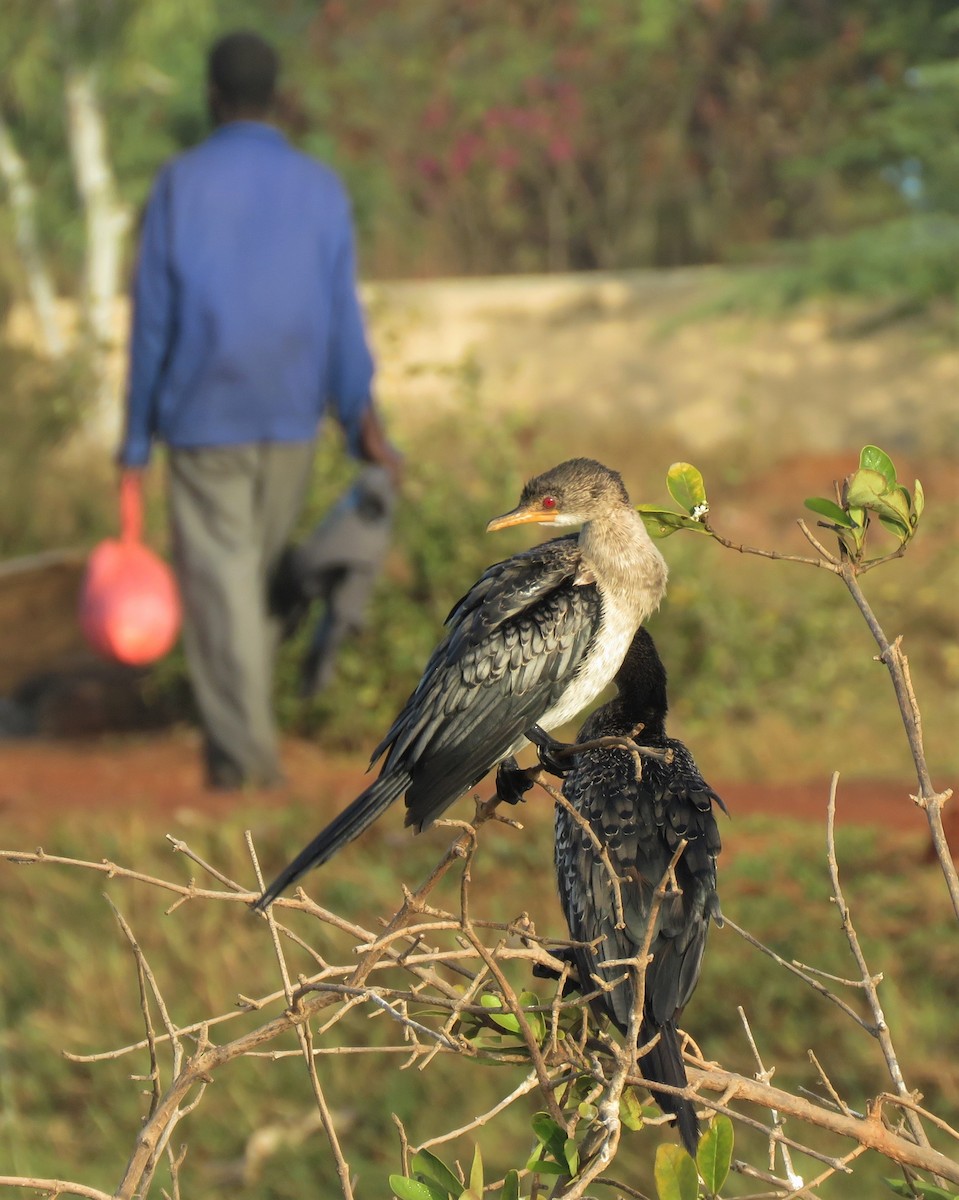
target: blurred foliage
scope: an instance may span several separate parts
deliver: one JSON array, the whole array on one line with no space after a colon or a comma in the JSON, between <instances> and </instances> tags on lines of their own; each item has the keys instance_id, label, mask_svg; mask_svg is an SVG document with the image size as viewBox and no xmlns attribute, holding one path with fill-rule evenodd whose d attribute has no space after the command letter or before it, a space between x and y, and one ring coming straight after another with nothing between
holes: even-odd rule
<instances>
[{"instance_id":1,"label":"blurred foliage","mask_svg":"<svg viewBox=\"0 0 959 1200\"><path fill-rule=\"evenodd\" d=\"M367 273L384 274L487 273L666 265L768 257L769 249L817 237L810 266L801 261L783 277L783 296L830 286L955 292L955 270L932 250L941 237L954 244L959 150L953 135L959 111L959 6L947 0L918 0L905 6L862 0L837 5L745 0L557 0L549 5L501 0L469 5L433 0L398 7L383 0L279 0L267 7L252 0L120 0L90 6L49 0L7 0L0 10L0 107L41 195L41 229L63 290L74 288L83 231L63 131L62 71L69 60L95 63L110 127L111 155L124 198L139 206L161 161L202 137L207 128L203 81L206 49L215 35L237 25L257 28L276 43L286 63L279 117L297 142L343 171L356 202ZM0 279L12 278L12 232L0 222ZM858 230L862 236L836 242L832 236Z\"/></svg>"},{"instance_id":2,"label":"blurred foliage","mask_svg":"<svg viewBox=\"0 0 959 1200\"><path fill-rule=\"evenodd\" d=\"M302 734L322 730L333 745L372 747L367 735L374 727L383 732L417 680L453 605L492 561L505 556L512 544L483 533L489 518L512 507L527 474L522 455L533 434L525 429L530 416L492 416L480 408L475 373L467 366L450 379L453 404L447 413L433 418L417 434L418 443L429 448L429 454L410 454L394 531L395 550L372 603L367 631L341 650L335 685L311 702L297 699L297 676L310 623L281 656L277 692L281 721ZM321 444L313 492L300 528L304 530L321 517L346 481L349 469L333 436Z\"/></svg>"},{"instance_id":3,"label":"blurred foliage","mask_svg":"<svg viewBox=\"0 0 959 1200\"><path fill-rule=\"evenodd\" d=\"M171 899L153 889L71 869L7 866L0 874L0 898L8 915L5 961L17 965L0 979L0 1159L8 1170L43 1177L73 1178L108 1189L115 1185L149 1101L129 1074L148 1070L147 1051L124 1060L74 1065L59 1053L107 1050L142 1038L135 963L101 895L105 889L131 924L175 1020L183 1024L233 1009L237 994L260 996L277 990L276 964L267 929L240 906L192 902L166 915ZM838 854L847 897L872 970L885 972L881 998L909 1086L922 1090L926 1105L954 1126L959 1118L959 1090L953 1065L959 1052L959 1025L942 1019L942 997L959 989L959 958L952 952L954 923L938 871L919 865L925 839L839 825ZM756 1068L735 1008L744 1006L767 1066L775 1066L777 1087L819 1086L805 1051L812 1046L852 1108L860 1109L887 1083L876 1043L838 1010L727 930L712 930L702 981L683 1021L707 1056L749 1076ZM326 1140L318 1129L296 1136L312 1107L312 1093L292 1036L289 1059L243 1059L222 1070L176 1138L189 1146L182 1181L190 1194L262 1200L335 1194L336 1178ZM388 1175L397 1169L398 1147L390 1112L399 1114L414 1144L470 1120L518 1084L527 1069L438 1058L425 1073L398 1070L402 1056L322 1057L318 1067L350 1164L366 1194L383 1195ZM831 913L822 829L770 818L736 819L725 828L720 887L724 912L779 953L844 978L852 969L844 937ZM564 926L551 881L551 817L548 804L530 799L521 830L488 826L473 866L474 914L502 922L527 909L540 935L562 936ZM307 889L319 902L368 927L400 902L400 881L412 886L426 875L451 835L443 829L413 839L392 818L374 827L332 873L312 876ZM263 865L279 861L332 811L328 797L313 796L281 813L243 802L229 818L179 813L176 833L233 879L253 883L242 830L252 829ZM134 810L118 808L92 819L88 812L44 834L47 851L116 861L184 883L194 872ZM533 1095L491 1128L442 1148L442 1159L469 1164L478 1139L490 1181L527 1158L538 1143L530 1125L541 1102ZM652 1184L654 1154L665 1132L648 1125L625 1135L615 1175ZM382 1044L397 1035L386 1022L359 1015L324 1032L322 1046ZM737 1127L736 1158L764 1162L765 1139ZM873 1195L869 1185L888 1164L868 1158L856 1164L856 1195ZM261 1011L209 1030L221 1042L265 1018ZM322 950L328 961L346 951L339 934L325 926ZM291 973L315 971L315 960L289 946ZM288 919L297 934L315 942L313 923L293 913ZM435 902L456 907L459 880L452 876ZM826 1200L850 1196L850 1181L842 1178L822 1191ZM526 969L514 964L508 970L517 992L531 983ZM730 1177L723 1194L739 1195L749 1182ZM844 995L859 1011L856 991Z\"/></svg>"},{"instance_id":4,"label":"blurred foliage","mask_svg":"<svg viewBox=\"0 0 959 1200\"><path fill-rule=\"evenodd\" d=\"M71 358L52 364L0 341L0 376L5 380L0 422L0 559L52 548L77 547L109 528L112 496L104 485L112 471L101 455L95 466L89 454L67 452L64 447L78 427L89 378L84 360Z\"/></svg>"}]
</instances>

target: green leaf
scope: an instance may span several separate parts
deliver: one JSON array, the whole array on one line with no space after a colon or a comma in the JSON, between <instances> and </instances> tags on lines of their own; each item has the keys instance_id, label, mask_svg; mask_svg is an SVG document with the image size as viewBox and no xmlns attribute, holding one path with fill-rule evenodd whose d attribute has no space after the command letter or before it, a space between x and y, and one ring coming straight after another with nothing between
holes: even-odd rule
<instances>
[{"instance_id":1,"label":"green leaf","mask_svg":"<svg viewBox=\"0 0 959 1200\"><path fill-rule=\"evenodd\" d=\"M509 1170L504 1179L504 1185L501 1194L501 1200L520 1200L519 1186L519 1176L516 1170Z\"/></svg>"},{"instance_id":2,"label":"green leaf","mask_svg":"<svg viewBox=\"0 0 959 1200\"><path fill-rule=\"evenodd\" d=\"M895 512L895 517L899 519L908 530L910 526L911 501L908 490L898 486L884 497L884 502ZM885 515L893 515L889 513Z\"/></svg>"},{"instance_id":3,"label":"green leaf","mask_svg":"<svg viewBox=\"0 0 959 1200\"><path fill-rule=\"evenodd\" d=\"M873 510L881 517L885 517L901 523L908 531L910 527L910 510L908 497L898 485L889 485L885 477L881 473L871 470L859 470L846 479L844 497L848 506L860 505Z\"/></svg>"},{"instance_id":4,"label":"green leaf","mask_svg":"<svg viewBox=\"0 0 959 1200\"><path fill-rule=\"evenodd\" d=\"M696 1161L699 1173L707 1189L712 1196L718 1195L727 1177L732 1159L734 1140L734 1132L731 1120L723 1114L718 1114L711 1122L700 1142Z\"/></svg>"},{"instance_id":5,"label":"green leaf","mask_svg":"<svg viewBox=\"0 0 959 1200\"><path fill-rule=\"evenodd\" d=\"M897 1195L910 1198L916 1195L932 1198L936 1200L956 1200L956 1194L935 1185L918 1180L910 1184L901 1179L884 1178L883 1182Z\"/></svg>"},{"instance_id":6,"label":"green leaf","mask_svg":"<svg viewBox=\"0 0 959 1200\"><path fill-rule=\"evenodd\" d=\"M567 1170L566 1165L558 1162L543 1159L544 1146L538 1145L526 1163L526 1170L540 1174L553 1175L565 1174Z\"/></svg>"},{"instance_id":7,"label":"green leaf","mask_svg":"<svg viewBox=\"0 0 959 1200\"><path fill-rule=\"evenodd\" d=\"M393 1193L400 1200L448 1200L450 1194L446 1191L441 1191L433 1186L423 1182L392 1173L389 1177L389 1183Z\"/></svg>"},{"instance_id":8,"label":"green leaf","mask_svg":"<svg viewBox=\"0 0 959 1200\"><path fill-rule=\"evenodd\" d=\"M916 478L914 486L914 510L916 521L921 517L924 509L924 492L920 481Z\"/></svg>"},{"instance_id":9,"label":"green leaf","mask_svg":"<svg viewBox=\"0 0 959 1200\"><path fill-rule=\"evenodd\" d=\"M532 1008L539 1005L540 1000L537 994L530 991L523 991L519 998L529 1027L538 1043L542 1042L546 1036L546 1023L544 1014L540 1012L528 1011Z\"/></svg>"},{"instance_id":10,"label":"green leaf","mask_svg":"<svg viewBox=\"0 0 959 1200\"><path fill-rule=\"evenodd\" d=\"M847 512L834 502L825 498L807 498L804 502L805 507L819 515L824 516L837 525L849 528L854 527L854 523Z\"/></svg>"},{"instance_id":11,"label":"green leaf","mask_svg":"<svg viewBox=\"0 0 959 1200\"><path fill-rule=\"evenodd\" d=\"M621 1122L630 1130L637 1131L642 1128L644 1123L643 1108L633 1089L629 1088L623 1091L620 1098L619 1113Z\"/></svg>"},{"instance_id":12,"label":"green leaf","mask_svg":"<svg viewBox=\"0 0 959 1200\"><path fill-rule=\"evenodd\" d=\"M474 1151L474 1155L470 1171L469 1188L476 1193L477 1197L481 1197L484 1189L484 1177L482 1157L479 1144L477 1144Z\"/></svg>"},{"instance_id":13,"label":"green leaf","mask_svg":"<svg viewBox=\"0 0 959 1200\"><path fill-rule=\"evenodd\" d=\"M489 1010L489 1016L500 1027L513 1033L520 1033L519 1022L513 1014L506 1011L502 1002L499 998L488 993L484 993L480 998L482 1006Z\"/></svg>"},{"instance_id":14,"label":"green leaf","mask_svg":"<svg viewBox=\"0 0 959 1200\"><path fill-rule=\"evenodd\" d=\"M531 1124L535 1135L539 1141L557 1162L562 1162L564 1157L564 1147L566 1139L566 1134L551 1116L545 1112L536 1112L531 1119Z\"/></svg>"},{"instance_id":15,"label":"green leaf","mask_svg":"<svg viewBox=\"0 0 959 1200\"><path fill-rule=\"evenodd\" d=\"M638 505L637 510L643 521L650 536L656 538L665 538L681 529L688 529L708 534L702 523L684 514L677 513L671 510L666 510L654 505Z\"/></svg>"},{"instance_id":16,"label":"green leaf","mask_svg":"<svg viewBox=\"0 0 959 1200\"><path fill-rule=\"evenodd\" d=\"M898 538L901 543L907 541L911 536L912 531L900 521L880 514L878 518L880 522L886 530Z\"/></svg>"},{"instance_id":17,"label":"green leaf","mask_svg":"<svg viewBox=\"0 0 959 1200\"><path fill-rule=\"evenodd\" d=\"M676 462L669 467L666 478L667 488L674 501L691 515L698 509L707 508L706 494L702 475L697 468L686 462Z\"/></svg>"},{"instance_id":18,"label":"green leaf","mask_svg":"<svg viewBox=\"0 0 959 1200\"><path fill-rule=\"evenodd\" d=\"M663 1143L657 1148L654 1171L654 1176L659 1200L698 1200L698 1177L696 1165L685 1150L675 1145Z\"/></svg>"},{"instance_id":19,"label":"green leaf","mask_svg":"<svg viewBox=\"0 0 959 1200\"><path fill-rule=\"evenodd\" d=\"M583 1100L577 1107L578 1114L584 1121L591 1122L596 1118L598 1111L597 1107L593 1104Z\"/></svg>"},{"instance_id":20,"label":"green leaf","mask_svg":"<svg viewBox=\"0 0 959 1200\"><path fill-rule=\"evenodd\" d=\"M855 558L862 552L868 522L865 508L856 506L849 509L849 514L854 524L853 528L842 536L845 543Z\"/></svg>"},{"instance_id":21,"label":"green leaf","mask_svg":"<svg viewBox=\"0 0 959 1200\"><path fill-rule=\"evenodd\" d=\"M873 445L868 445L862 448L860 459L860 468L876 471L883 475L890 485L896 485L896 470L890 457L881 449Z\"/></svg>"},{"instance_id":22,"label":"green leaf","mask_svg":"<svg viewBox=\"0 0 959 1200\"><path fill-rule=\"evenodd\" d=\"M414 1155L411 1161L411 1169L414 1175L425 1176L428 1181L436 1184L454 1196L458 1196L462 1188L462 1183L448 1166L440 1159L428 1150L421 1150Z\"/></svg>"},{"instance_id":23,"label":"green leaf","mask_svg":"<svg viewBox=\"0 0 959 1200\"><path fill-rule=\"evenodd\" d=\"M869 469L860 469L847 477L844 487L844 501L847 508L855 506L872 507L884 498L889 490L889 483L882 473Z\"/></svg>"},{"instance_id":24,"label":"green leaf","mask_svg":"<svg viewBox=\"0 0 959 1200\"><path fill-rule=\"evenodd\" d=\"M574 1139L568 1137L564 1142L564 1160L568 1167L570 1176L575 1176L578 1170L579 1160L578 1147Z\"/></svg>"}]
</instances>

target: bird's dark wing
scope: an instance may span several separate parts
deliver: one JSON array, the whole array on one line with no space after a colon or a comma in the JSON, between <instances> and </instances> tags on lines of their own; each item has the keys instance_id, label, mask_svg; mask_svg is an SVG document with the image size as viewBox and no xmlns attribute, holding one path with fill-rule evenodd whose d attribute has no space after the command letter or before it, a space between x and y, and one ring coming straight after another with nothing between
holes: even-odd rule
<instances>
[{"instance_id":1,"label":"bird's dark wing","mask_svg":"<svg viewBox=\"0 0 959 1200\"><path fill-rule=\"evenodd\" d=\"M682 836L690 841L675 870L682 894L666 895L657 914L650 950L654 958L647 969L644 1012L651 1024L661 1026L679 1016L698 980L709 920L717 914L715 859L721 845L711 806L718 798L705 784L683 743L667 739L674 756L671 764L644 757L642 778L637 780L633 756L616 749L586 751L576 757L575 767L565 776L564 793L607 850L613 871L619 876L625 928L617 929L615 886L590 837L563 809L556 809L556 856L561 899L573 940L598 944L577 951L577 964L587 989L592 974L608 980L628 977L598 1002L620 1029L625 1030L633 1000L633 984L625 967L604 964L634 956L644 944L656 891ZM587 726L580 738L598 734Z\"/></svg>"},{"instance_id":2,"label":"bird's dark wing","mask_svg":"<svg viewBox=\"0 0 959 1200\"><path fill-rule=\"evenodd\" d=\"M373 756L373 761L386 752L380 777L399 770L412 779L406 795L407 823L421 829L514 749L526 729L556 703L585 656L601 620L601 599L594 583L578 583L583 565L575 537L555 539L491 567L450 613L448 634L432 655L419 684Z\"/></svg>"}]
</instances>

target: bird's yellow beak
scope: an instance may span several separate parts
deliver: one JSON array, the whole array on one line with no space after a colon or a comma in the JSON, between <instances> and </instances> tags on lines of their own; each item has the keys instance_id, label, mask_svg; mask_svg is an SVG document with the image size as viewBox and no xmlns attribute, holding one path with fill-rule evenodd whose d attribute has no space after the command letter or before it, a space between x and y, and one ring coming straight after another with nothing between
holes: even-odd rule
<instances>
[{"instance_id":1,"label":"bird's yellow beak","mask_svg":"<svg viewBox=\"0 0 959 1200\"><path fill-rule=\"evenodd\" d=\"M555 521L557 514L556 510L520 506L509 512L494 518L487 524L487 532L494 532L509 527L527 523L551 523Z\"/></svg>"}]
</instances>

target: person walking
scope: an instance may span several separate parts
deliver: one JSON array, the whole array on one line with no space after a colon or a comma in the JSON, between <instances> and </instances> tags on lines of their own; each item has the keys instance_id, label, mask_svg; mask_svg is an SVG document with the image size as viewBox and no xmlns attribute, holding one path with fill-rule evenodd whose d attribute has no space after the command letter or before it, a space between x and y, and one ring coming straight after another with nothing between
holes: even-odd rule
<instances>
[{"instance_id":1,"label":"person walking","mask_svg":"<svg viewBox=\"0 0 959 1200\"><path fill-rule=\"evenodd\" d=\"M372 399L373 364L357 294L351 208L344 186L331 169L294 149L269 120L280 62L273 48L256 34L236 31L216 41L208 57L208 98L215 130L203 143L168 162L156 178L144 215L136 270L125 429L117 459L123 471L143 471L157 439L167 444L169 509L174 563L184 601L184 651L204 730L207 783L218 788L272 785L282 780L272 704L273 667L279 631L267 605L270 579L305 499L319 430L328 408L342 426L351 455L384 466L396 480L402 458L390 442Z\"/></svg>"}]
</instances>

